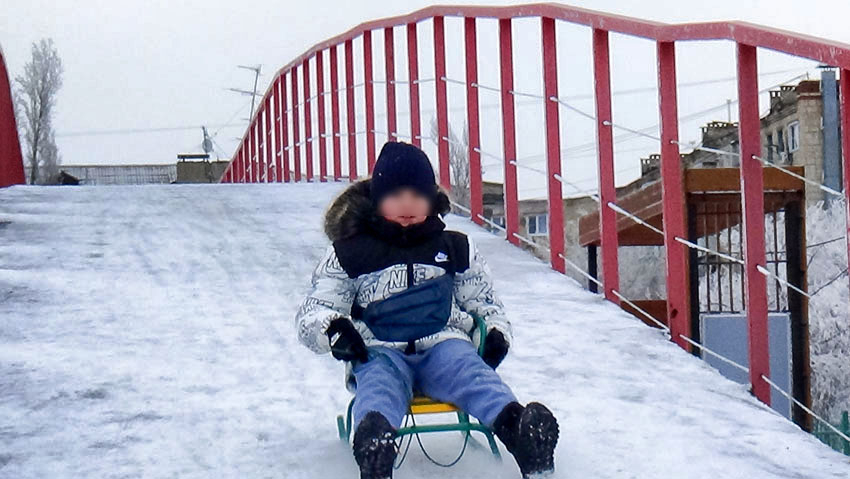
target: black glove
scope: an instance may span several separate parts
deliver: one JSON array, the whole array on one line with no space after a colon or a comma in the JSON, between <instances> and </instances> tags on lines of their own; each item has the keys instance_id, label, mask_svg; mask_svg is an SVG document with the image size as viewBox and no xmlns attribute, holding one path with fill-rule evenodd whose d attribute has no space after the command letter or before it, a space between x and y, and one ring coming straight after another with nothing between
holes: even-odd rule
<instances>
[{"instance_id":1,"label":"black glove","mask_svg":"<svg viewBox=\"0 0 850 479\"><path fill-rule=\"evenodd\" d=\"M364 341L352 323L348 318L338 318L332 320L327 330L332 354L334 358L343 361L352 361L357 360L361 362L368 362L368 352Z\"/></svg>"},{"instance_id":2,"label":"black glove","mask_svg":"<svg viewBox=\"0 0 850 479\"><path fill-rule=\"evenodd\" d=\"M502 332L494 329L487 334L484 343L484 349L482 357L485 363L494 369L500 364L505 357L508 351L508 344Z\"/></svg>"}]
</instances>

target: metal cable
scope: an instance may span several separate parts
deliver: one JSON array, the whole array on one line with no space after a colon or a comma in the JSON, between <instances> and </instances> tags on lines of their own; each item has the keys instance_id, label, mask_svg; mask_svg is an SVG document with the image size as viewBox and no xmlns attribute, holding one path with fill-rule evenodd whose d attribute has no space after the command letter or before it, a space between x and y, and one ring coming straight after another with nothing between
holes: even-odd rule
<instances>
[{"instance_id":1,"label":"metal cable","mask_svg":"<svg viewBox=\"0 0 850 479\"><path fill-rule=\"evenodd\" d=\"M420 435L419 433L415 433L416 438L420 448L427 459L434 464L440 467L446 468L451 467L458 463L463 456L467 448L471 434L469 430L465 430L464 442L460 452L456 458L449 463L441 463L430 456L421 441ZM416 426L415 416L411 415L411 420L414 427Z\"/></svg>"}]
</instances>

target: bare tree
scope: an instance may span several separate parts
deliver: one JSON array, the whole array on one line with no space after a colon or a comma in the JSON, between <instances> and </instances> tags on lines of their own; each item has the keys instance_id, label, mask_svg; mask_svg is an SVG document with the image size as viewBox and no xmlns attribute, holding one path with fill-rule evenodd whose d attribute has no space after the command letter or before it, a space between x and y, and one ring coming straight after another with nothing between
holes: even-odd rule
<instances>
[{"instance_id":1,"label":"bare tree","mask_svg":"<svg viewBox=\"0 0 850 479\"><path fill-rule=\"evenodd\" d=\"M450 184L452 185L451 195L453 200L458 203L468 207L470 198L470 177L468 155L468 129L466 123L464 124L460 139L449 123L449 131L448 129L449 162L451 178ZM431 123L431 138L439 148L440 136L438 130L436 119L432 118Z\"/></svg>"},{"instance_id":2,"label":"bare tree","mask_svg":"<svg viewBox=\"0 0 850 479\"><path fill-rule=\"evenodd\" d=\"M15 103L23 140L25 160L30 167L30 184L55 183L58 173L59 155L52 123L52 118L58 91L62 85L63 66L52 39L47 38L32 44L32 59L25 65L23 74L15 77Z\"/></svg>"}]
</instances>

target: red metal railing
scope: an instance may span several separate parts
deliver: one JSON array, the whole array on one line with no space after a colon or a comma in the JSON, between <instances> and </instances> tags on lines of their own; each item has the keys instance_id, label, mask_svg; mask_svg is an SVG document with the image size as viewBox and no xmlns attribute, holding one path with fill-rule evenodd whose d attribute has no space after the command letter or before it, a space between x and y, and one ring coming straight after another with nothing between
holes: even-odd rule
<instances>
[{"instance_id":1,"label":"red metal railing","mask_svg":"<svg viewBox=\"0 0 850 479\"><path fill-rule=\"evenodd\" d=\"M16 184L26 184L21 148L17 130L12 96L8 73L2 51L0 51L0 188Z\"/></svg>"},{"instance_id":2,"label":"red metal railing","mask_svg":"<svg viewBox=\"0 0 850 479\"><path fill-rule=\"evenodd\" d=\"M755 158L760 152L756 48L764 48L814 60L841 68L843 150L850 153L850 45L741 22L719 22L671 25L556 4L536 4L504 7L464 6L433 6L407 15L367 22L316 45L279 70L222 179L223 183L270 181L269 175L256 173L273 164L273 181L301 181L301 145L305 147L307 181L314 181L312 152L309 60L315 56L318 91L320 182L326 178L324 94L330 94L332 103L333 179L341 179L340 137L347 136L349 180L357 179L357 133L365 133L367 174L374 165L376 144L372 31L383 30L386 79L387 138L397 138L396 87L393 27L406 27L411 143L421 144L417 25L429 19L432 25L439 178L443 187L450 188L445 26L444 17L463 17L466 76L466 113L470 175L470 208L472 220L481 224L483 219L476 24L477 19L498 19L501 116L503 133L504 193L507 240L518 245L520 240L518 211L512 22L516 18L540 18L541 28L546 137L545 142L551 267L564 272L564 226L562 194L555 27L556 20L591 27L595 84L601 243L605 298L619 304L617 219L614 168L609 47L610 31L656 41L659 105L661 120L661 169L664 243L666 248L667 310L672 339L685 349L691 348L687 260L685 197L679 153L675 54L676 42L695 40L728 40L736 42L739 100L746 307L749 326L749 372L754 394L768 405L770 400L767 330L767 296L765 276L758 270L765 262L762 164ZM354 68L363 69L363 112L355 112ZM345 87L337 89L338 48L344 48ZM347 132L340 132L339 94L346 93ZM844 154L845 201L850 203L850 155ZM330 51L331 92L323 92L326 51ZM353 42L360 36L363 47L362 65L354 63ZM356 114L365 115L365 132L356 132ZM297 70L302 71L304 94L299 96ZM287 78L291 94L291 110L286 109ZM270 130L268 116L274 116L274 136ZM301 107L305 138L300 139ZM275 137L274 150L265 147ZM264 147L270 153L263 159Z\"/></svg>"}]
</instances>

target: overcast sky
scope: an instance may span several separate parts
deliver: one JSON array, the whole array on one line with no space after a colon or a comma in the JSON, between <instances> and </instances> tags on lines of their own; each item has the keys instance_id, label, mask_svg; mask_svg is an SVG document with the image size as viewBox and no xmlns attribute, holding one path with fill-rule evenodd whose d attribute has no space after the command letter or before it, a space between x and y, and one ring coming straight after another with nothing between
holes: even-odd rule
<instances>
[{"instance_id":1,"label":"overcast sky","mask_svg":"<svg viewBox=\"0 0 850 479\"><path fill-rule=\"evenodd\" d=\"M275 70L316 43L367 20L410 12L428 5L429 1L330 1L290 2L257 0L168 2L4 0L0 24L0 41L12 75L18 74L29 57L31 43L45 37L53 37L65 66L64 83L57 103L56 130L64 164L121 163L170 163L179 152L198 151L202 139L200 125L209 125L222 156L229 156L243 132L250 99L225 90L229 87L251 88L253 74L235 67L239 64L263 64L260 91L264 92ZM776 1L719 0L696 2L663 0L576 0L573 5L660 21L675 22L740 19L850 43L850 3L832 0ZM678 48L679 82L719 81L680 89L680 115L701 111L734 98L734 57L732 45L698 43ZM570 97L592 92L587 29L559 26L560 95ZM650 42L616 37L612 39L613 90L655 86L654 45ZM517 61L517 89L540 92L539 23L518 22L514 31ZM576 165L565 167L580 172L576 179L593 174L592 152L582 145L594 141L592 124L566 112L562 121L565 149L575 154ZM657 123L657 100L654 92L615 96L615 122L638 128ZM532 164L543 150L539 119L542 109L532 101L519 99L519 156ZM778 84L807 71L816 76L813 63L769 53L760 56L761 88ZM498 84L495 24L485 23L479 27L479 54L482 58L481 83ZM653 150L652 142L618 142L618 183L634 175L638 157ZM450 77L462 78L460 21L446 21ZM713 119L727 119L725 108L682 125L682 137L696 140L699 125ZM431 71L429 25L420 25L421 77ZM484 125L484 148L500 152L500 125ZM382 35L375 34L375 79L383 78ZM427 130L432 90L423 89L423 128ZM463 88L449 87L450 104L463 107ZM482 105L490 105L498 119L498 97L481 94ZM593 112L593 102L578 98L575 105ZM462 109L450 116L460 130ZM383 102L383 85L376 85L376 101ZM407 97L399 92L400 116ZM402 48L405 42L400 30L395 39ZM404 79L406 67L400 64L397 76ZM402 132L409 120L399 117ZM494 1L457 3L516 3ZM385 120L378 116L378 130Z\"/></svg>"}]
</instances>

